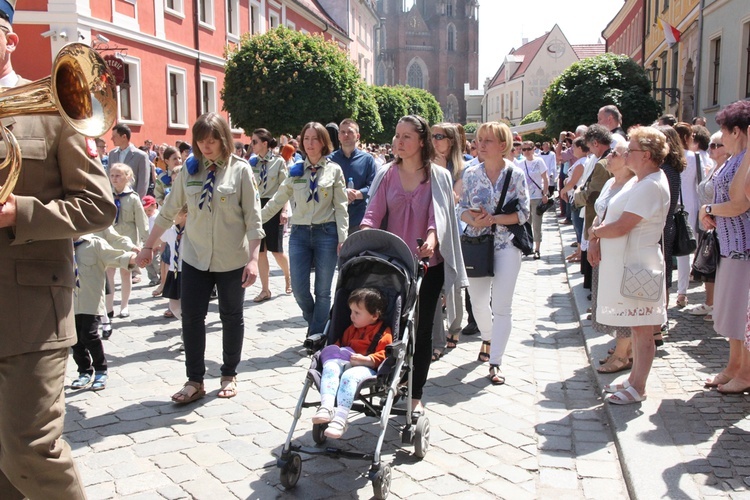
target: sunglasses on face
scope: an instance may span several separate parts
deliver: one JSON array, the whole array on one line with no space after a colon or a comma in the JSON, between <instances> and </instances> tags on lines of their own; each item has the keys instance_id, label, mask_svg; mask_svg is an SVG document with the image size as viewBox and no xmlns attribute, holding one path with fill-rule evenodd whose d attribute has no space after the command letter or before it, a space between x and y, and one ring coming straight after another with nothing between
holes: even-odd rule
<instances>
[{"instance_id":1,"label":"sunglasses on face","mask_svg":"<svg viewBox=\"0 0 750 500\"><path fill-rule=\"evenodd\" d=\"M532 148L522 148L522 151L526 152L527 151L531 151L534 149Z\"/></svg>"},{"instance_id":2,"label":"sunglasses on face","mask_svg":"<svg viewBox=\"0 0 750 500\"><path fill-rule=\"evenodd\" d=\"M439 140L443 140L447 138L447 136L443 134L437 133L438 134L433 134L432 138L439 141Z\"/></svg>"},{"instance_id":3,"label":"sunglasses on face","mask_svg":"<svg viewBox=\"0 0 750 500\"><path fill-rule=\"evenodd\" d=\"M723 144L719 143L710 143L709 146L710 149L716 149L724 146Z\"/></svg>"}]
</instances>

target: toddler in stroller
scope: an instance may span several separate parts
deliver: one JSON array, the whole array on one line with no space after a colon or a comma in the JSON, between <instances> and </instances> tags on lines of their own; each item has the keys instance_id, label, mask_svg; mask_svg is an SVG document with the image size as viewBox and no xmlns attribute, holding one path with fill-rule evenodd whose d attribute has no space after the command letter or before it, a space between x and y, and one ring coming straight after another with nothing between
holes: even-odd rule
<instances>
[{"instance_id":1,"label":"toddler in stroller","mask_svg":"<svg viewBox=\"0 0 750 500\"><path fill-rule=\"evenodd\" d=\"M371 288L358 288L349 295L348 304L351 310L350 318L352 323L345 331L340 341L327 346L321 351L320 358L323 364L323 368L320 386L321 403L312 420L313 424L328 424L324 435L333 439L339 438L346 432L348 415L354 401L356 390L360 382L376 374L377 369L386 357L385 349L392 341L391 331L384 323L382 318L387 305L385 298L378 290ZM334 402L339 403L334 411Z\"/></svg>"}]
</instances>

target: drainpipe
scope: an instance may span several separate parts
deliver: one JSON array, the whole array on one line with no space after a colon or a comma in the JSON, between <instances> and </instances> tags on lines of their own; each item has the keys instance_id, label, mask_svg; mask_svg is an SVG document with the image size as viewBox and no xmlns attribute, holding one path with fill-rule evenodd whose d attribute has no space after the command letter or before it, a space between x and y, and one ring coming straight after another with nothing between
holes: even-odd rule
<instances>
[{"instance_id":1,"label":"drainpipe","mask_svg":"<svg viewBox=\"0 0 750 500\"><path fill-rule=\"evenodd\" d=\"M699 43L697 57L695 80L694 91L693 112L694 117L700 116L699 110L700 106L700 88L702 65L702 57L704 22L704 14L705 0L701 0L699 9Z\"/></svg>"},{"instance_id":2,"label":"drainpipe","mask_svg":"<svg viewBox=\"0 0 750 500\"><path fill-rule=\"evenodd\" d=\"M194 47L197 53L195 61L195 72L196 106L196 119L201 113L202 102L201 97L201 66L200 43L199 18L199 1L193 1L194 9Z\"/></svg>"},{"instance_id":3,"label":"drainpipe","mask_svg":"<svg viewBox=\"0 0 750 500\"><path fill-rule=\"evenodd\" d=\"M646 64L646 34L647 22L646 20L647 16L645 12L646 0L642 0L644 5L642 29L642 46L641 51L642 57L642 61L641 65L645 70Z\"/></svg>"}]
</instances>

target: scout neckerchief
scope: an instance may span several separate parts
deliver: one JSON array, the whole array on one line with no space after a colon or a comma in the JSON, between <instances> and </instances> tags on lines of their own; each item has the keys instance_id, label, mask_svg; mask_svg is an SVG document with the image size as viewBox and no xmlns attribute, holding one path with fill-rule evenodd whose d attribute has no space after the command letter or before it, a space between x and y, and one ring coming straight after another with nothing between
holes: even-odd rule
<instances>
[{"instance_id":1,"label":"scout neckerchief","mask_svg":"<svg viewBox=\"0 0 750 500\"><path fill-rule=\"evenodd\" d=\"M173 263L174 261L174 277L176 280L178 272L179 266L180 245L182 236L184 232L184 226L181 227L176 225L176 236L174 248Z\"/></svg>"},{"instance_id":2,"label":"scout neckerchief","mask_svg":"<svg viewBox=\"0 0 750 500\"><path fill-rule=\"evenodd\" d=\"M311 165L310 168L311 173L310 178L309 191L309 195L307 201L308 202L312 201L319 202L318 192L317 185L317 170L323 167L319 167L316 165Z\"/></svg>"},{"instance_id":3,"label":"scout neckerchief","mask_svg":"<svg viewBox=\"0 0 750 500\"><path fill-rule=\"evenodd\" d=\"M264 192L267 188L267 177L268 173L267 168L267 164L273 157L272 153L269 151L263 158L259 160L260 164L260 178Z\"/></svg>"},{"instance_id":4,"label":"scout neckerchief","mask_svg":"<svg viewBox=\"0 0 750 500\"><path fill-rule=\"evenodd\" d=\"M219 160L213 162L204 158L203 162L206 167L208 172L199 201L199 209L202 210L205 202L208 209L211 213L211 208L217 167L224 165L225 161Z\"/></svg>"},{"instance_id":5,"label":"scout neckerchief","mask_svg":"<svg viewBox=\"0 0 750 500\"><path fill-rule=\"evenodd\" d=\"M116 208L116 215L114 223L116 226L118 223L121 210L121 198L130 194L133 191L124 191L120 193L114 193L114 201Z\"/></svg>"}]
</instances>

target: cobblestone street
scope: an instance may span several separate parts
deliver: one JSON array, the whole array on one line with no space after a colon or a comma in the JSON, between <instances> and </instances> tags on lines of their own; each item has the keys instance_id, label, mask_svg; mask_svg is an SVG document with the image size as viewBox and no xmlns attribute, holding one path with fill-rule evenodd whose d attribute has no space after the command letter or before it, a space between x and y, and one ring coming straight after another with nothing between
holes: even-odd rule
<instances>
[{"instance_id":1,"label":"cobblestone street","mask_svg":"<svg viewBox=\"0 0 750 500\"><path fill-rule=\"evenodd\" d=\"M413 454L413 447L401 447L398 431L387 432L383 461L393 466L392 498L601 498L605 491L607 498L738 498L747 495L746 477L750 475L746 397L726 396L702 388L702 380L721 366L727 347L704 320L674 310L670 312L672 328L649 379L649 399L639 407L605 408L599 387L614 377L598 380L588 360L601 358L610 339L594 335L585 319L587 303L576 268L564 266L562 248L570 252L571 231L547 215L541 261L524 260L514 302L514 329L504 361L505 386L492 386L487 378L487 365L476 362L480 338L462 336L457 347L432 365L424 396L431 425L430 450L421 462ZM309 361L301 346L305 326L293 298L283 293L283 275L272 266L272 300L254 305L257 284L246 293L246 339L239 371L239 395L230 401L216 398L221 355L217 304L211 306L208 323L206 398L186 407L173 406L168 397L184 382L184 356L179 352L179 323L162 317L167 301L150 297L151 288L136 286L129 321L115 319L115 333L105 345L110 363L110 385L102 392L68 390L65 435L73 449L90 498L212 498L372 498L372 484L366 479L370 462L304 456L302 476L295 490L287 492L281 487L275 459L287 435ZM341 442L357 451L373 452L378 429L373 418L356 416ZM295 433L295 441L312 447L311 426L312 409L306 409ZM72 379L74 372L72 361L67 370ZM699 303L694 290L689 301Z\"/></svg>"}]
</instances>

